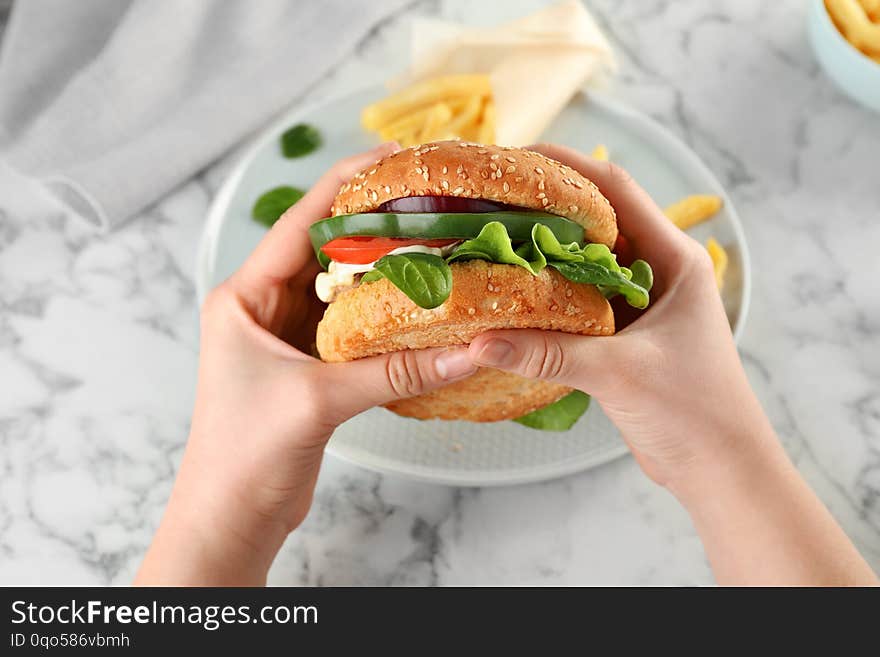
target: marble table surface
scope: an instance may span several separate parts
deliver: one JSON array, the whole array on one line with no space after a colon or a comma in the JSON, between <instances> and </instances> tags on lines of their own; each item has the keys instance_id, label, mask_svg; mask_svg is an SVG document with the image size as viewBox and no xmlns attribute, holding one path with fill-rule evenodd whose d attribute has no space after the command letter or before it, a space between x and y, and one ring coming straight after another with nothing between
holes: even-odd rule
<instances>
[{"instance_id":1,"label":"marble table surface","mask_svg":"<svg viewBox=\"0 0 880 657\"><path fill-rule=\"evenodd\" d=\"M755 296L740 349L751 380L792 459L875 568L880 569L880 229L880 117L847 102L818 69L806 40L804 1L727 0L723 1L591 0L589 4L614 44L622 67L609 92L658 120L690 145L725 184L741 214L753 256ZM239 153L232 153L117 231L101 235L48 200L36 186L0 169L0 584L125 584L131 580L164 507L187 434L197 362L197 311L193 279L196 246L210 199ZM610 584L705 584L713 582L701 545L686 515L669 494L647 480L629 456L579 475L535 485L488 489L453 489L383 476L327 458L313 508L304 525L289 538L270 575L270 583L291 585ZM415 15L433 15L483 24L529 12L542 2L419 1L372 32L326 80L297 99L310 101L389 76L406 62L406 23Z\"/></svg>"}]
</instances>

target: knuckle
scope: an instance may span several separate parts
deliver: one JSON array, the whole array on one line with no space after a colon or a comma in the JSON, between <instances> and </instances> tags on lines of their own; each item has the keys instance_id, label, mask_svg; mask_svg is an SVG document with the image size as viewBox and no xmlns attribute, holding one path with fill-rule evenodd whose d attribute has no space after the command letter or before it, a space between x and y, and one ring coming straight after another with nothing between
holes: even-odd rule
<instances>
[{"instance_id":1,"label":"knuckle","mask_svg":"<svg viewBox=\"0 0 880 657\"><path fill-rule=\"evenodd\" d=\"M393 352L386 362L386 373L389 384L395 395L402 398L411 397L419 394L424 388L425 382L419 367L418 360L415 352L409 351Z\"/></svg>"},{"instance_id":2,"label":"knuckle","mask_svg":"<svg viewBox=\"0 0 880 657\"><path fill-rule=\"evenodd\" d=\"M201 312L202 316L210 317L216 315L224 309L228 307L232 296L227 284L223 283L211 290L206 296L201 307Z\"/></svg>"},{"instance_id":3,"label":"knuckle","mask_svg":"<svg viewBox=\"0 0 880 657\"><path fill-rule=\"evenodd\" d=\"M524 375L528 378L535 378L547 380L554 380L559 378L564 374L565 360L563 350L559 343L542 335L541 346L529 352L524 369Z\"/></svg>"},{"instance_id":4,"label":"knuckle","mask_svg":"<svg viewBox=\"0 0 880 657\"><path fill-rule=\"evenodd\" d=\"M613 182L620 185L628 185L632 183L633 179L630 173L625 169L619 165L608 160L605 164L607 171L608 178Z\"/></svg>"},{"instance_id":5,"label":"knuckle","mask_svg":"<svg viewBox=\"0 0 880 657\"><path fill-rule=\"evenodd\" d=\"M714 264L706 248L694 241L690 246L686 259L686 263L690 271L702 278L711 278L714 282Z\"/></svg>"}]
</instances>

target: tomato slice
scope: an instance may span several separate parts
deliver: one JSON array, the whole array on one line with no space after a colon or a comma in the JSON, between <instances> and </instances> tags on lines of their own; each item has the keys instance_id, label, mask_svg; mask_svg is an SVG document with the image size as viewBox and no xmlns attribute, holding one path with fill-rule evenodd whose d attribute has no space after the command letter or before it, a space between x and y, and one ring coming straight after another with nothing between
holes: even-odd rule
<instances>
[{"instance_id":1,"label":"tomato slice","mask_svg":"<svg viewBox=\"0 0 880 657\"><path fill-rule=\"evenodd\" d=\"M334 239L323 245L321 249L331 260L348 264L368 264L374 262L395 249L407 246L420 245L435 248L441 248L459 241L459 239L437 239L403 238L368 236L349 236Z\"/></svg>"}]
</instances>

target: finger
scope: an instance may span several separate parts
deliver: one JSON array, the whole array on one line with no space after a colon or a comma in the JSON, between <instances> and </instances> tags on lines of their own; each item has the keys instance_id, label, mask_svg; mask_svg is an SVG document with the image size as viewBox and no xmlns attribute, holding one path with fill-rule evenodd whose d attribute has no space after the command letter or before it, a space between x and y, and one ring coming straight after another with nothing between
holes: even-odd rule
<instances>
[{"instance_id":1,"label":"finger","mask_svg":"<svg viewBox=\"0 0 880 657\"><path fill-rule=\"evenodd\" d=\"M322 369L325 384L331 389L346 391L337 397L343 417L347 418L375 406L419 395L472 375L478 369L471 360L465 346L447 349L407 350L344 363L328 364Z\"/></svg>"},{"instance_id":2,"label":"finger","mask_svg":"<svg viewBox=\"0 0 880 657\"><path fill-rule=\"evenodd\" d=\"M289 279L302 269L314 256L306 231L308 226L329 214L329 208L340 187L359 171L400 148L396 142L387 142L367 152L352 156L338 162L316 182L305 196L282 215L241 267L237 275L246 284L260 284L267 279L278 282Z\"/></svg>"},{"instance_id":3,"label":"finger","mask_svg":"<svg viewBox=\"0 0 880 657\"><path fill-rule=\"evenodd\" d=\"M683 248L686 238L666 217L644 189L639 186L626 170L611 162L595 160L571 148L553 144L538 144L527 148L557 160L577 170L594 183L608 199L616 211L619 229L640 257L656 259L661 264Z\"/></svg>"},{"instance_id":4,"label":"finger","mask_svg":"<svg viewBox=\"0 0 880 657\"><path fill-rule=\"evenodd\" d=\"M596 337L575 335L559 332L539 330L514 329L510 330L489 331L476 337L469 346L469 355L477 365L507 371L531 379L540 379L569 386L591 394L599 394L607 389L615 370L623 361L619 359L624 339L620 337Z\"/></svg>"}]
</instances>

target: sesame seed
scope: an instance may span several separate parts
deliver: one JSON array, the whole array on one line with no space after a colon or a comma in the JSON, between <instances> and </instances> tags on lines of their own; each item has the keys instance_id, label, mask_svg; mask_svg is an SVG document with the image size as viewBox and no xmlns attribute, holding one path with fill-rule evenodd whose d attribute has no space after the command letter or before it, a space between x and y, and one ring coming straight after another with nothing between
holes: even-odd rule
<instances>
[{"instance_id":1,"label":"sesame seed","mask_svg":"<svg viewBox=\"0 0 880 657\"><path fill-rule=\"evenodd\" d=\"M505 159L509 162L513 163L516 161L515 158L511 157L512 156L507 156Z\"/></svg>"},{"instance_id":2,"label":"sesame seed","mask_svg":"<svg viewBox=\"0 0 880 657\"><path fill-rule=\"evenodd\" d=\"M583 189L583 185L579 182L575 181L574 180L573 185L579 189Z\"/></svg>"},{"instance_id":3,"label":"sesame seed","mask_svg":"<svg viewBox=\"0 0 880 657\"><path fill-rule=\"evenodd\" d=\"M442 168L442 173L444 174L448 173L448 168L445 164Z\"/></svg>"},{"instance_id":4,"label":"sesame seed","mask_svg":"<svg viewBox=\"0 0 880 657\"><path fill-rule=\"evenodd\" d=\"M486 149L478 149L477 152L479 154L484 154L488 152Z\"/></svg>"},{"instance_id":5,"label":"sesame seed","mask_svg":"<svg viewBox=\"0 0 880 657\"><path fill-rule=\"evenodd\" d=\"M498 302L493 302L492 305L492 310L497 310L498 306Z\"/></svg>"},{"instance_id":6,"label":"sesame seed","mask_svg":"<svg viewBox=\"0 0 880 657\"><path fill-rule=\"evenodd\" d=\"M574 213L578 212L579 208L577 205L570 205L569 208L570 211Z\"/></svg>"},{"instance_id":7,"label":"sesame seed","mask_svg":"<svg viewBox=\"0 0 880 657\"><path fill-rule=\"evenodd\" d=\"M423 174L423 179L427 182L429 179L429 175L427 170L425 170Z\"/></svg>"},{"instance_id":8,"label":"sesame seed","mask_svg":"<svg viewBox=\"0 0 880 657\"><path fill-rule=\"evenodd\" d=\"M485 179L487 179L489 176L488 172L484 171L480 171L480 176Z\"/></svg>"},{"instance_id":9,"label":"sesame seed","mask_svg":"<svg viewBox=\"0 0 880 657\"><path fill-rule=\"evenodd\" d=\"M415 169L415 173L420 174L423 172L421 167L416 167Z\"/></svg>"},{"instance_id":10,"label":"sesame seed","mask_svg":"<svg viewBox=\"0 0 880 657\"><path fill-rule=\"evenodd\" d=\"M448 181L444 180L441 181L441 186L444 190L448 190L449 189L449 185Z\"/></svg>"},{"instance_id":11,"label":"sesame seed","mask_svg":"<svg viewBox=\"0 0 880 657\"><path fill-rule=\"evenodd\" d=\"M370 199L371 197L372 201L376 202L378 198L378 195L376 191L374 189L370 194Z\"/></svg>"},{"instance_id":12,"label":"sesame seed","mask_svg":"<svg viewBox=\"0 0 880 657\"><path fill-rule=\"evenodd\" d=\"M510 185L505 181L503 184L503 190L506 194L507 193L510 191Z\"/></svg>"},{"instance_id":13,"label":"sesame seed","mask_svg":"<svg viewBox=\"0 0 880 657\"><path fill-rule=\"evenodd\" d=\"M558 306L554 303L555 304L551 304L551 305L549 308L550 311L554 311L558 310Z\"/></svg>"},{"instance_id":14,"label":"sesame seed","mask_svg":"<svg viewBox=\"0 0 880 657\"><path fill-rule=\"evenodd\" d=\"M476 311L475 312L475 308L472 307L468 309L468 314L470 315L474 315Z\"/></svg>"},{"instance_id":15,"label":"sesame seed","mask_svg":"<svg viewBox=\"0 0 880 657\"><path fill-rule=\"evenodd\" d=\"M462 190L463 192L463 187L459 186L453 190L453 194L456 195L461 194Z\"/></svg>"},{"instance_id":16,"label":"sesame seed","mask_svg":"<svg viewBox=\"0 0 880 657\"><path fill-rule=\"evenodd\" d=\"M573 290L570 288L566 288L565 292L565 296L567 297L571 297L573 293Z\"/></svg>"},{"instance_id":17,"label":"sesame seed","mask_svg":"<svg viewBox=\"0 0 880 657\"><path fill-rule=\"evenodd\" d=\"M494 291L494 288L492 284L490 283L488 284L487 285L487 290L491 292Z\"/></svg>"},{"instance_id":18,"label":"sesame seed","mask_svg":"<svg viewBox=\"0 0 880 657\"><path fill-rule=\"evenodd\" d=\"M543 191L545 188L545 184L543 180L540 180L538 184L538 189Z\"/></svg>"},{"instance_id":19,"label":"sesame seed","mask_svg":"<svg viewBox=\"0 0 880 657\"><path fill-rule=\"evenodd\" d=\"M463 167L462 165L458 165L456 172L457 174L461 174L463 171ZM444 168L445 170L445 167Z\"/></svg>"},{"instance_id":20,"label":"sesame seed","mask_svg":"<svg viewBox=\"0 0 880 657\"><path fill-rule=\"evenodd\" d=\"M492 278L493 273L491 268L490 267L487 271L487 278Z\"/></svg>"},{"instance_id":21,"label":"sesame seed","mask_svg":"<svg viewBox=\"0 0 880 657\"><path fill-rule=\"evenodd\" d=\"M386 193L390 193L391 191L391 190L390 186L385 185L384 190Z\"/></svg>"},{"instance_id":22,"label":"sesame seed","mask_svg":"<svg viewBox=\"0 0 880 657\"><path fill-rule=\"evenodd\" d=\"M408 189L407 185L402 183L400 187L402 192L406 192Z\"/></svg>"},{"instance_id":23,"label":"sesame seed","mask_svg":"<svg viewBox=\"0 0 880 657\"><path fill-rule=\"evenodd\" d=\"M505 173L514 173L516 170L515 166L511 165L505 169Z\"/></svg>"},{"instance_id":24,"label":"sesame seed","mask_svg":"<svg viewBox=\"0 0 880 657\"><path fill-rule=\"evenodd\" d=\"M544 173L543 169L540 167L536 167L535 166L534 171L540 175L543 175Z\"/></svg>"},{"instance_id":25,"label":"sesame seed","mask_svg":"<svg viewBox=\"0 0 880 657\"><path fill-rule=\"evenodd\" d=\"M523 181L523 176L516 176L515 178L515 182L519 183Z\"/></svg>"},{"instance_id":26,"label":"sesame seed","mask_svg":"<svg viewBox=\"0 0 880 657\"><path fill-rule=\"evenodd\" d=\"M493 160L498 160L500 156L498 153L491 155L490 159Z\"/></svg>"},{"instance_id":27,"label":"sesame seed","mask_svg":"<svg viewBox=\"0 0 880 657\"><path fill-rule=\"evenodd\" d=\"M373 168L373 169L369 171L367 175L372 175L376 173L377 169L375 168Z\"/></svg>"},{"instance_id":28,"label":"sesame seed","mask_svg":"<svg viewBox=\"0 0 880 657\"><path fill-rule=\"evenodd\" d=\"M549 202L549 200L545 198L543 198L542 200L541 198L542 204L542 206L547 206Z\"/></svg>"},{"instance_id":29,"label":"sesame seed","mask_svg":"<svg viewBox=\"0 0 880 657\"><path fill-rule=\"evenodd\" d=\"M497 170L498 168L497 164L495 162L491 162L490 165L490 169L493 171Z\"/></svg>"},{"instance_id":30,"label":"sesame seed","mask_svg":"<svg viewBox=\"0 0 880 657\"><path fill-rule=\"evenodd\" d=\"M540 192L542 193L537 194L535 198L540 199L544 199L546 198L546 194L544 192Z\"/></svg>"}]
</instances>

